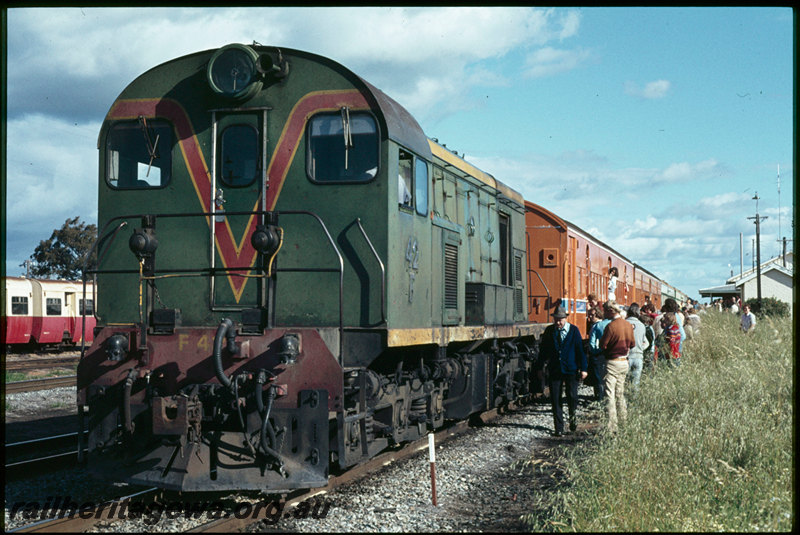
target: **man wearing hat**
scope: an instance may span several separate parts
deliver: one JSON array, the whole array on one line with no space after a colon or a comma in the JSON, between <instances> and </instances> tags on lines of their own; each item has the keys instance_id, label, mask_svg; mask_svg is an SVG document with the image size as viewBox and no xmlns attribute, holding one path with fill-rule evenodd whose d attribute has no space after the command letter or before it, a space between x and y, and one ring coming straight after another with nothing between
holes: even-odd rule
<instances>
[{"instance_id":1,"label":"man wearing hat","mask_svg":"<svg viewBox=\"0 0 800 535\"><path fill-rule=\"evenodd\" d=\"M554 419L554 436L561 436L564 432L563 407L561 397L562 384L566 386L566 390L569 413L569 424L571 433L576 430L577 419L578 388L580 381L586 378L588 366L581 335L579 329L568 322L565 308L559 305L553 314L554 323L546 328L543 334L540 349L540 356L546 364L548 370L551 401Z\"/></svg>"},{"instance_id":2,"label":"man wearing hat","mask_svg":"<svg viewBox=\"0 0 800 535\"><path fill-rule=\"evenodd\" d=\"M627 414L627 407L624 392L625 382L629 368L628 357L630 351L636 344L633 325L621 317L622 307L612 300L608 300L604 305L604 312L611 321L606 327L599 344L606 358L606 373L604 379L605 395L608 414L608 430L613 433L617 432L618 421L624 425Z\"/></svg>"}]
</instances>

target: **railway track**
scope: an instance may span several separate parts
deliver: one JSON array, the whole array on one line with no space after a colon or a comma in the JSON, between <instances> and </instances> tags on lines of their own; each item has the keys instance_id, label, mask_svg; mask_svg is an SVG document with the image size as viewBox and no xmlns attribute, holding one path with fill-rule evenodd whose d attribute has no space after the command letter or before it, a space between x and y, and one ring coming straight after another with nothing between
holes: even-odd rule
<instances>
[{"instance_id":1,"label":"railway track","mask_svg":"<svg viewBox=\"0 0 800 535\"><path fill-rule=\"evenodd\" d=\"M71 367L77 364L80 360L80 356L67 356L63 357L57 357L37 358L14 360L5 360L5 369L11 371L24 371L46 369L61 367Z\"/></svg>"},{"instance_id":2,"label":"railway track","mask_svg":"<svg viewBox=\"0 0 800 535\"><path fill-rule=\"evenodd\" d=\"M35 379L20 381L16 381L5 383L5 394L10 394L37 391L61 387L75 387L77 383L77 375L71 375L69 376L51 377L40 379Z\"/></svg>"},{"instance_id":3,"label":"railway track","mask_svg":"<svg viewBox=\"0 0 800 535\"><path fill-rule=\"evenodd\" d=\"M81 532L91 529L102 520L96 517L102 516L102 511L115 511L135 498L143 502L151 502L158 494L160 489L153 487L116 499L105 501L95 508L90 516L88 510L84 510L79 514L70 515L66 512L63 517L59 517L60 513L55 511L55 506L52 511L53 518L48 517L36 522L8 530L8 533L53 532ZM111 514L111 518L104 521L115 520Z\"/></svg>"},{"instance_id":4,"label":"railway track","mask_svg":"<svg viewBox=\"0 0 800 535\"><path fill-rule=\"evenodd\" d=\"M134 498L144 503L151 503L159 498L163 493L162 489L149 488L128 496L104 502L91 511L86 510L81 514L59 518L57 514L53 514L54 518L47 518L9 530L9 533L40 532L78 532L88 530L100 523L114 522L121 519L108 513L129 504ZM331 476L326 487L294 492L281 498L285 507L291 508L302 502L378 471L387 465L412 456L428 448L428 436L403 446L398 449L386 451L363 464L355 467L339 475ZM239 518L235 515L227 514L223 517L189 529L188 532L231 532L238 531L260 520L256 518ZM468 421L461 421L434 434L434 440L438 444L463 433L471 427ZM477 416L481 422L487 423L498 417L501 413L497 408ZM517 405L511 405L512 410Z\"/></svg>"},{"instance_id":5,"label":"railway track","mask_svg":"<svg viewBox=\"0 0 800 535\"><path fill-rule=\"evenodd\" d=\"M349 470L342 474L329 477L328 486L296 492L286 497L284 504L284 510L293 508L299 504L316 496L327 493L336 488L362 478L383 468L389 464L414 456L429 447L429 440L427 436L407 444L396 450L391 450L378 455L370 460ZM213 533L241 531L248 526L259 521L250 517L244 518L238 518L234 514L196 527L186 531L192 533ZM468 420L462 420L447 428L434 433L434 442L438 445L463 433L471 427ZM490 422L502 414L498 409L493 409L476 416L483 423ZM518 405L511 405L504 410L512 410Z\"/></svg>"},{"instance_id":6,"label":"railway track","mask_svg":"<svg viewBox=\"0 0 800 535\"><path fill-rule=\"evenodd\" d=\"M50 470L72 466L77 462L78 432L57 435L5 444L5 475L8 480L20 479L26 477L30 477Z\"/></svg>"}]
</instances>

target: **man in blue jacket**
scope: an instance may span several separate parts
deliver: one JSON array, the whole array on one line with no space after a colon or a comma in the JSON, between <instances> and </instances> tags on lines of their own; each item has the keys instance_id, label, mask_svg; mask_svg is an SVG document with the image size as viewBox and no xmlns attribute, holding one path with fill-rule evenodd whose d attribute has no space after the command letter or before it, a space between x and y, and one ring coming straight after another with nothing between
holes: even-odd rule
<instances>
[{"instance_id":1,"label":"man in blue jacket","mask_svg":"<svg viewBox=\"0 0 800 535\"><path fill-rule=\"evenodd\" d=\"M540 357L546 364L548 370L551 399L555 427L554 436L561 436L564 432L563 407L561 396L562 383L566 388L566 394L569 412L569 424L571 433L576 430L577 422L578 387L580 382L587 377L588 368L586 355L583 349L583 343L579 329L568 322L566 310L563 306L558 306L553 315L554 323L546 328L543 334L540 349Z\"/></svg>"}]
</instances>

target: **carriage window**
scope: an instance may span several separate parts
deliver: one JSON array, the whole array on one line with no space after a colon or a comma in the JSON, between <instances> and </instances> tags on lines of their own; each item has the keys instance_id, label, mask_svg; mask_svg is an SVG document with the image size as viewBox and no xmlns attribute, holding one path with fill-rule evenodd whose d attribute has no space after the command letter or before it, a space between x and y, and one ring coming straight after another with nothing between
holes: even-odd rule
<instances>
[{"instance_id":1,"label":"carriage window","mask_svg":"<svg viewBox=\"0 0 800 535\"><path fill-rule=\"evenodd\" d=\"M93 299L80 299L80 314L93 315ZM84 311L84 302L87 304Z\"/></svg>"},{"instance_id":2,"label":"carriage window","mask_svg":"<svg viewBox=\"0 0 800 535\"><path fill-rule=\"evenodd\" d=\"M365 113L355 113L344 107L339 113L316 115L308 122L307 137L308 142L307 153L307 174L311 180L318 183L368 182L377 176L379 155L379 139L375 120L372 115Z\"/></svg>"},{"instance_id":3,"label":"carriage window","mask_svg":"<svg viewBox=\"0 0 800 535\"><path fill-rule=\"evenodd\" d=\"M61 298L46 298L46 314L49 316L61 316Z\"/></svg>"},{"instance_id":4,"label":"carriage window","mask_svg":"<svg viewBox=\"0 0 800 535\"><path fill-rule=\"evenodd\" d=\"M243 187L252 184L258 176L260 170L259 161L259 146L258 131L250 125L233 125L224 129L220 137L221 152L219 174L223 183L233 187Z\"/></svg>"},{"instance_id":5,"label":"carriage window","mask_svg":"<svg viewBox=\"0 0 800 535\"><path fill-rule=\"evenodd\" d=\"M28 298L23 296L11 296L11 311L12 315L28 315Z\"/></svg>"},{"instance_id":6,"label":"carriage window","mask_svg":"<svg viewBox=\"0 0 800 535\"><path fill-rule=\"evenodd\" d=\"M145 189L165 186L170 180L173 137L171 125L163 120L139 118L140 120L117 123L110 128L106 140L106 181L112 187L118 189Z\"/></svg>"}]
</instances>

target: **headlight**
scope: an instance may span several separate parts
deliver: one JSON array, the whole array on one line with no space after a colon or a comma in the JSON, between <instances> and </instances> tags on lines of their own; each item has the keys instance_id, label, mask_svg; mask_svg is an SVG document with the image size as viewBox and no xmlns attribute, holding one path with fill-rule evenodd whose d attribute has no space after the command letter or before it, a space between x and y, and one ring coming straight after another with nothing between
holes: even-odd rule
<instances>
[{"instance_id":1,"label":"headlight","mask_svg":"<svg viewBox=\"0 0 800 535\"><path fill-rule=\"evenodd\" d=\"M248 46L239 44L232 44L219 49L212 57L208 64L207 76L210 87L216 93L222 96L238 100L245 100L253 96L262 86L259 70L257 66L259 55Z\"/></svg>"}]
</instances>

